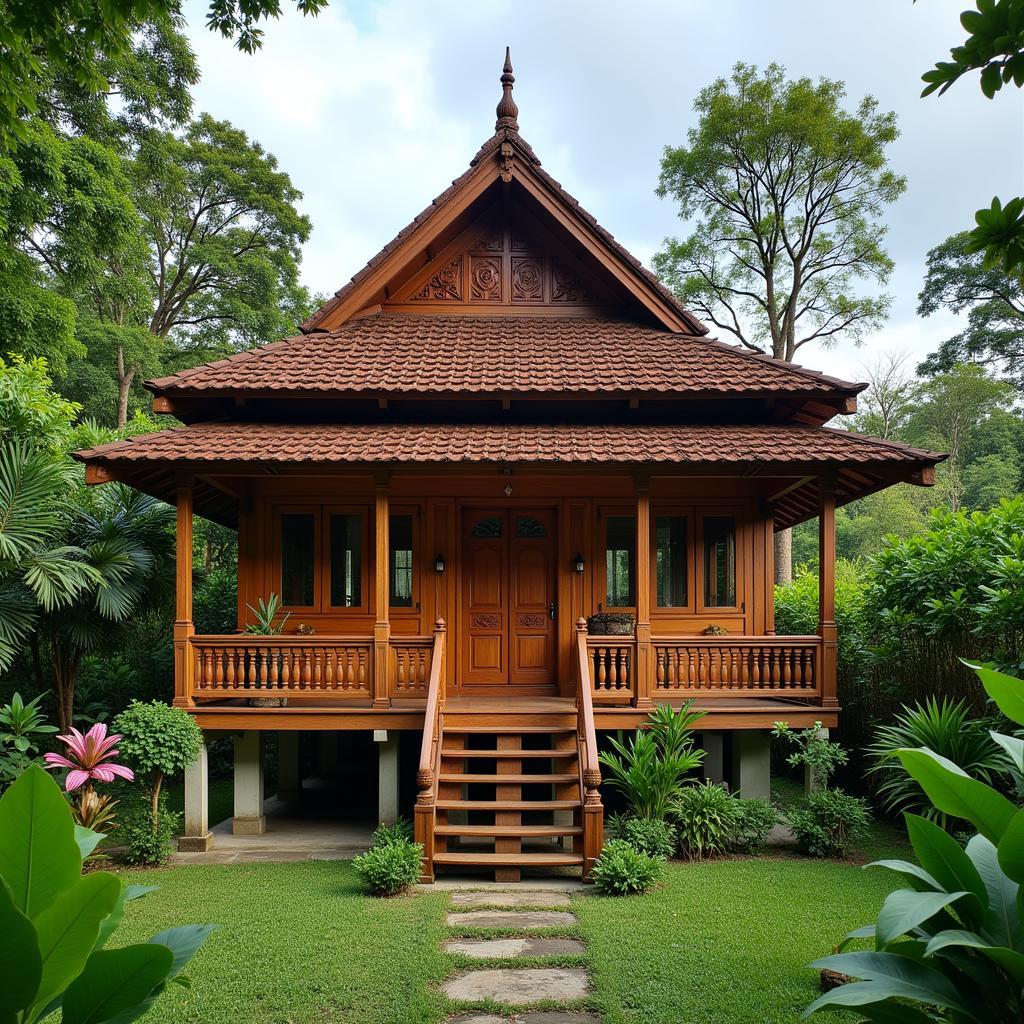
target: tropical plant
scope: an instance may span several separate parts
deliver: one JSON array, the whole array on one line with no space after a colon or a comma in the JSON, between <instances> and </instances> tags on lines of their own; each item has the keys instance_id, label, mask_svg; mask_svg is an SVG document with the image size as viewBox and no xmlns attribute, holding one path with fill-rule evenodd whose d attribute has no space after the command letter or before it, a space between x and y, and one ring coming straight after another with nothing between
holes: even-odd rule
<instances>
[{"instance_id":1,"label":"tropical plant","mask_svg":"<svg viewBox=\"0 0 1024 1024\"><path fill-rule=\"evenodd\" d=\"M988 727L991 723L973 718L966 701L931 697L923 703L904 708L893 724L878 726L874 741L865 749L872 763L868 771L876 778L878 796L884 809L890 813L910 811L932 819L948 831L963 827L963 821L949 818L931 804L920 785L904 768L897 754L904 748L925 748L955 764L972 776L990 785L1007 767L1005 753L992 738Z\"/></svg>"},{"instance_id":2,"label":"tropical plant","mask_svg":"<svg viewBox=\"0 0 1024 1024\"><path fill-rule=\"evenodd\" d=\"M845 857L851 845L866 839L870 831L871 817L867 801L839 790L825 788L810 794L788 812L787 822L795 838L800 851L813 857Z\"/></svg>"},{"instance_id":3,"label":"tropical plant","mask_svg":"<svg viewBox=\"0 0 1024 1024\"><path fill-rule=\"evenodd\" d=\"M403 839L393 838L380 845L376 845L353 860L353 867L372 895L386 897L396 896L404 892L419 879L423 851L422 845Z\"/></svg>"},{"instance_id":4,"label":"tropical plant","mask_svg":"<svg viewBox=\"0 0 1024 1024\"><path fill-rule=\"evenodd\" d=\"M876 923L851 933L843 946L856 939L873 939L874 949L839 953L810 965L862 979L827 992L808 1007L804 1015L835 1006L853 1007L869 1020L908 1024L942 1021L952 1024L1018 1024L1024 1012L1024 925L1020 887L1024 879L1024 812L998 791L931 750L906 748L897 755L940 814L968 821L979 831L963 846L931 820L908 812L904 816L917 863L890 859L871 865L893 871L910 885L887 896ZM1024 681L993 670L972 666L989 697L1009 720L1024 727ZM992 737L1006 752L1018 771L1024 772L1024 738L992 732Z\"/></svg>"},{"instance_id":5,"label":"tropical plant","mask_svg":"<svg viewBox=\"0 0 1024 1024\"><path fill-rule=\"evenodd\" d=\"M779 822L779 813L769 801L762 799L733 797L736 814L733 837L733 846L737 851L754 852L764 847L772 831Z\"/></svg>"},{"instance_id":6,"label":"tropical plant","mask_svg":"<svg viewBox=\"0 0 1024 1024\"><path fill-rule=\"evenodd\" d=\"M15 692L9 704L0 706L0 791L21 774L28 765L39 761L37 737L57 733L56 727L48 725L39 707L44 695L40 694L26 704L19 693Z\"/></svg>"},{"instance_id":7,"label":"tropical plant","mask_svg":"<svg viewBox=\"0 0 1024 1024\"><path fill-rule=\"evenodd\" d=\"M649 727L637 730L626 743L621 736L608 738L613 750L600 752L599 761L608 771L607 784L621 791L629 804L632 812L637 818L665 818L672 797L678 792L685 775L699 767L703 760L704 751L695 748L690 730L704 713L692 711L689 701L677 711L659 708L648 717Z\"/></svg>"},{"instance_id":8,"label":"tropical plant","mask_svg":"<svg viewBox=\"0 0 1024 1024\"><path fill-rule=\"evenodd\" d=\"M168 808L165 792L161 791L157 799L157 812L155 821L152 800L148 794L135 792L119 808L115 843L124 847L124 859L133 864L152 866L164 864L174 851L174 838L181 824L182 815Z\"/></svg>"},{"instance_id":9,"label":"tropical plant","mask_svg":"<svg viewBox=\"0 0 1024 1024\"><path fill-rule=\"evenodd\" d=\"M276 593L272 592L266 602L261 596L258 600L256 609L251 604L246 606L253 616L255 621L246 625L245 632L254 635L273 636L281 634L291 613L287 612L281 617L280 621L274 623L281 605L281 600Z\"/></svg>"},{"instance_id":10,"label":"tropical plant","mask_svg":"<svg viewBox=\"0 0 1024 1024\"><path fill-rule=\"evenodd\" d=\"M662 877L664 870L664 860L641 852L625 840L613 839L606 843L592 868L591 877L596 889L603 894L618 896L639 894L649 891Z\"/></svg>"},{"instance_id":11,"label":"tropical plant","mask_svg":"<svg viewBox=\"0 0 1024 1024\"><path fill-rule=\"evenodd\" d=\"M607 830L611 838L620 839L627 842L637 850L650 856L668 858L675 852L677 839L675 827L669 822L662 819L637 818L630 816L617 815L610 823Z\"/></svg>"},{"instance_id":12,"label":"tropical plant","mask_svg":"<svg viewBox=\"0 0 1024 1024\"><path fill-rule=\"evenodd\" d=\"M99 870L82 876L82 858L93 850L100 836L74 825L69 809L55 781L34 764L0 798L0 934L4 952L4 980L0 988L0 1015L11 1024L32 1024L59 1011L64 1024L80 1024L135 1020L146 1012L171 983L188 985L181 971L213 929L195 925L170 929L151 937L148 942L106 949L128 902L153 890L149 887L124 887L117 875Z\"/></svg>"},{"instance_id":13,"label":"tropical plant","mask_svg":"<svg viewBox=\"0 0 1024 1024\"><path fill-rule=\"evenodd\" d=\"M371 845L375 847L388 845L397 842L412 842L414 838L414 830L412 822L404 817L400 817L394 822L389 824L385 823L380 823L371 835Z\"/></svg>"},{"instance_id":14,"label":"tropical plant","mask_svg":"<svg viewBox=\"0 0 1024 1024\"><path fill-rule=\"evenodd\" d=\"M702 859L709 856L720 855L730 850L736 841L738 818L737 801L721 786L706 779L703 783L685 787L671 802L670 815L676 826L681 855L688 859Z\"/></svg>"}]
</instances>

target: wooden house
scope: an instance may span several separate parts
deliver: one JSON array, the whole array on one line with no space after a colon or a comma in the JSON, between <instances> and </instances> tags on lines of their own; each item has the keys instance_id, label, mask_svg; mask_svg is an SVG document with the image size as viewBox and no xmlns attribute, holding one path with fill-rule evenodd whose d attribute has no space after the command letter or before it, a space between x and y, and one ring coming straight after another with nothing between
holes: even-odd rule
<instances>
[{"instance_id":1,"label":"wooden house","mask_svg":"<svg viewBox=\"0 0 1024 1024\"><path fill-rule=\"evenodd\" d=\"M726 776L747 795L768 794L768 733L774 722L836 725L835 508L900 481L929 485L940 455L826 426L835 415L852 413L862 386L719 342L549 174L519 132L511 66L506 59L495 129L463 173L291 337L148 383L156 411L175 416L182 426L80 452L90 483L122 481L177 505L178 560L174 704L188 710L208 735L236 734L236 831L263 829L260 737L280 733L282 762L292 757L297 733L374 732L381 741L382 808L396 811L393 736L407 730L421 736L414 811L427 880L437 869L485 865L507 880L525 866L591 865L602 843L598 734L637 727L656 703L692 701L708 713L701 724L711 777ZM238 633L198 636L192 622L192 514L238 529ZM773 533L818 516L820 541L820 621L814 636L776 636L773 609ZM185 850L209 846L204 758L188 774ZM282 635L246 634L250 606L275 593L291 615Z\"/></svg>"}]
</instances>

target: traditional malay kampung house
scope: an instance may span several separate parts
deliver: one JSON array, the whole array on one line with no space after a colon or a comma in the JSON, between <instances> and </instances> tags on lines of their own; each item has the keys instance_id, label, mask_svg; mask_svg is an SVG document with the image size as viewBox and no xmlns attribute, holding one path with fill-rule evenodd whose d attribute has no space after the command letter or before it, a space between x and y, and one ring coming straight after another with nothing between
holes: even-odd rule
<instances>
[{"instance_id":1,"label":"traditional malay kampung house","mask_svg":"<svg viewBox=\"0 0 1024 1024\"><path fill-rule=\"evenodd\" d=\"M835 415L852 413L863 387L719 342L549 174L519 132L511 65L506 58L495 129L461 175L289 338L150 382L155 408L184 425L81 452L90 484L120 480L177 506L178 553L174 703L190 712L208 736L235 734L235 831L263 831L261 740L278 732L281 775L295 781L298 734L374 733L382 814L414 813L426 881L440 870L483 866L512 881L524 867L591 866L603 833L597 735L639 727L655 704L691 701L707 713L701 724L708 771L749 795L768 794L769 730L779 718L799 726L836 725L835 509L900 481L930 485L940 455L826 426ZM192 515L238 528L238 633L200 636L192 624ZM817 516L820 523L820 621L814 636L778 636L773 615L773 533ZM185 850L208 847L206 756L187 773ZM291 615L280 635L242 633L258 600L275 593ZM418 764L396 765L396 734L421 736ZM399 778L414 775L417 796L399 807Z\"/></svg>"}]
</instances>

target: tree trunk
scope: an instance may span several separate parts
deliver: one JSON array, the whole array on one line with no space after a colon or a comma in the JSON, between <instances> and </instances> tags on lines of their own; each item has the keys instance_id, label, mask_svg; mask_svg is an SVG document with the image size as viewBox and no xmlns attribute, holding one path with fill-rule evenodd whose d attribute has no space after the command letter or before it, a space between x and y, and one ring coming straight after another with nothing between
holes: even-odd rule
<instances>
[{"instance_id":1,"label":"tree trunk","mask_svg":"<svg viewBox=\"0 0 1024 1024\"><path fill-rule=\"evenodd\" d=\"M123 428L127 422L128 403L131 387L136 371L135 367L126 370L122 346L117 348L118 405L117 410L117 428Z\"/></svg>"},{"instance_id":2,"label":"tree trunk","mask_svg":"<svg viewBox=\"0 0 1024 1024\"><path fill-rule=\"evenodd\" d=\"M61 733L67 733L72 724L75 688L82 655L80 651L69 652L54 635L51 639L51 664L53 671L53 685L58 723Z\"/></svg>"},{"instance_id":3,"label":"tree trunk","mask_svg":"<svg viewBox=\"0 0 1024 1024\"><path fill-rule=\"evenodd\" d=\"M792 530L788 528L779 531L774 534L775 570L775 584L790 583L793 579L792 566Z\"/></svg>"}]
</instances>

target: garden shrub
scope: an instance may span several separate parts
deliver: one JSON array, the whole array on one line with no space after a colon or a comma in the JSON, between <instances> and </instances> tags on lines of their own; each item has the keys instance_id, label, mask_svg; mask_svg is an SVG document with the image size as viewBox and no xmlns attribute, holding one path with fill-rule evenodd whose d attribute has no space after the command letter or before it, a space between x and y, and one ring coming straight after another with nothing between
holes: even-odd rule
<instances>
[{"instance_id":1,"label":"garden shrub","mask_svg":"<svg viewBox=\"0 0 1024 1024\"><path fill-rule=\"evenodd\" d=\"M708 781L684 788L673 801L670 813L676 827L681 855L688 859L699 859L728 852L733 846L737 831L737 801L721 786Z\"/></svg>"},{"instance_id":2,"label":"garden shrub","mask_svg":"<svg viewBox=\"0 0 1024 1024\"><path fill-rule=\"evenodd\" d=\"M399 817L393 824L380 823L371 835L371 846L378 847L402 842L411 843L414 839L414 828L412 822L403 817Z\"/></svg>"},{"instance_id":3,"label":"garden shrub","mask_svg":"<svg viewBox=\"0 0 1024 1024\"><path fill-rule=\"evenodd\" d=\"M389 897L398 895L405 891L418 880L422 861L423 847L408 840L394 837L381 845L375 845L370 850L354 859L353 866L358 876L374 896Z\"/></svg>"},{"instance_id":4,"label":"garden shrub","mask_svg":"<svg viewBox=\"0 0 1024 1024\"><path fill-rule=\"evenodd\" d=\"M167 808L165 793L158 796L158 814L154 825L152 805L148 795L136 791L132 797L121 802L114 841L125 846L124 859L131 864L142 865L161 865L174 853L174 839L182 822L182 815Z\"/></svg>"},{"instance_id":5,"label":"garden shrub","mask_svg":"<svg viewBox=\"0 0 1024 1024\"><path fill-rule=\"evenodd\" d=\"M596 889L606 895L631 895L647 892L660 880L664 869L664 860L641 852L625 840L613 839L606 843L592 869L591 877Z\"/></svg>"},{"instance_id":6,"label":"garden shrub","mask_svg":"<svg viewBox=\"0 0 1024 1024\"><path fill-rule=\"evenodd\" d=\"M764 848L771 832L779 822L779 813L769 801L762 799L748 799L733 797L733 805L735 820L731 846L737 850L745 852L754 852Z\"/></svg>"},{"instance_id":7,"label":"garden shrub","mask_svg":"<svg viewBox=\"0 0 1024 1024\"><path fill-rule=\"evenodd\" d=\"M804 798L788 815L788 822L801 852L817 857L844 857L851 845L867 838L872 820L867 801L835 789L823 789Z\"/></svg>"},{"instance_id":8,"label":"garden shrub","mask_svg":"<svg viewBox=\"0 0 1024 1024\"><path fill-rule=\"evenodd\" d=\"M650 856L668 858L674 854L677 840L675 826L663 819L625 817L622 821L616 823L616 838L627 842L637 850Z\"/></svg>"}]
</instances>

